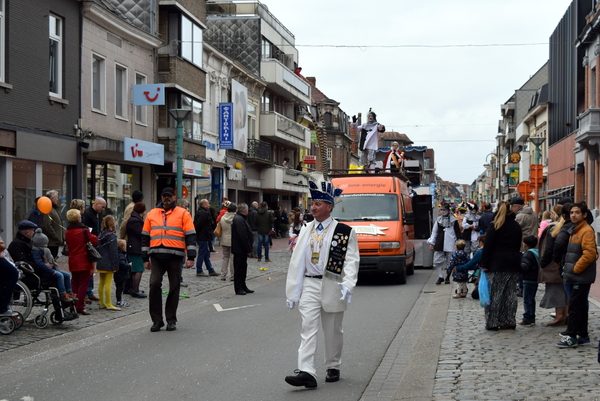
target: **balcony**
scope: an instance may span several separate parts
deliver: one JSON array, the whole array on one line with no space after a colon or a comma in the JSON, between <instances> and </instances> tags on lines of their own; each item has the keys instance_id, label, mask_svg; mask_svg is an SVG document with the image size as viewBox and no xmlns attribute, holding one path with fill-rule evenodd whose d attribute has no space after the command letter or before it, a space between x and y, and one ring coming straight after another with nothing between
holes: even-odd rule
<instances>
[{"instance_id":1,"label":"balcony","mask_svg":"<svg viewBox=\"0 0 600 401\"><path fill-rule=\"evenodd\" d=\"M305 174L293 169L277 166L273 166L263 169L261 172L261 185L263 189L268 189L280 191L295 192L308 192L308 183Z\"/></svg>"},{"instance_id":2,"label":"balcony","mask_svg":"<svg viewBox=\"0 0 600 401\"><path fill-rule=\"evenodd\" d=\"M262 112L259 119L260 129L260 136L269 138L288 146L299 146L307 148L310 148L310 134L308 128L307 128L280 114L273 112Z\"/></svg>"},{"instance_id":3,"label":"balcony","mask_svg":"<svg viewBox=\"0 0 600 401\"><path fill-rule=\"evenodd\" d=\"M270 143L254 139L248 139L248 150L246 160L251 161L268 164L272 164L271 155L271 145Z\"/></svg>"},{"instance_id":4,"label":"balcony","mask_svg":"<svg viewBox=\"0 0 600 401\"><path fill-rule=\"evenodd\" d=\"M263 59L261 62L261 74L267 83L268 88L285 98L292 98L302 105L309 105L311 101L310 85L295 74L277 59Z\"/></svg>"},{"instance_id":5,"label":"balcony","mask_svg":"<svg viewBox=\"0 0 600 401\"><path fill-rule=\"evenodd\" d=\"M579 124L579 129L575 139L575 141L586 149L590 153L590 157L593 161L599 156L600 150L600 108L589 108L578 116Z\"/></svg>"}]
</instances>

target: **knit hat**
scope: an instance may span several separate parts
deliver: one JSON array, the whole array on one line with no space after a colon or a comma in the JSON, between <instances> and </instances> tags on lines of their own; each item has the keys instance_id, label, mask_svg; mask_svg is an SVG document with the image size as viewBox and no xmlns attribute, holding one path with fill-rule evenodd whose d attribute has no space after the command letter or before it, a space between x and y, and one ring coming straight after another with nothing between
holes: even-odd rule
<instances>
[{"instance_id":1,"label":"knit hat","mask_svg":"<svg viewBox=\"0 0 600 401\"><path fill-rule=\"evenodd\" d=\"M134 203L136 203L141 202L144 198L144 196L142 192L138 190L135 190L132 194L132 199Z\"/></svg>"},{"instance_id":2,"label":"knit hat","mask_svg":"<svg viewBox=\"0 0 600 401\"><path fill-rule=\"evenodd\" d=\"M37 228L34 235L31 240L32 246L39 247L37 248L42 248L47 247L48 243L48 238L44 233L43 235L42 230L41 228Z\"/></svg>"}]
</instances>

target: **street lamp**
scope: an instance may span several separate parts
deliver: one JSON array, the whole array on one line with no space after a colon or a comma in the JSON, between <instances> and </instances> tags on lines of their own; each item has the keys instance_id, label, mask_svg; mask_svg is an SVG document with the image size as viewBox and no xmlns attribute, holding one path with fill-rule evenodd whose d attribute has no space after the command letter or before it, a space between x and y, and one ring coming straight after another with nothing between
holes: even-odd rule
<instances>
[{"instance_id":1,"label":"street lamp","mask_svg":"<svg viewBox=\"0 0 600 401\"><path fill-rule=\"evenodd\" d=\"M535 153L535 164L530 166L530 180L533 185L534 193L534 210L537 214L539 210L539 189L542 185L542 171L543 167L540 163L540 147L547 138L539 136L535 136L528 139L536 146Z\"/></svg>"},{"instance_id":2,"label":"street lamp","mask_svg":"<svg viewBox=\"0 0 600 401\"><path fill-rule=\"evenodd\" d=\"M182 188L183 182L182 174L183 166L182 168L183 150L183 122L187 117L191 110L189 109L170 109L169 112L170 116L175 119L177 123L176 130L176 153L177 169L177 198L182 200Z\"/></svg>"}]
</instances>

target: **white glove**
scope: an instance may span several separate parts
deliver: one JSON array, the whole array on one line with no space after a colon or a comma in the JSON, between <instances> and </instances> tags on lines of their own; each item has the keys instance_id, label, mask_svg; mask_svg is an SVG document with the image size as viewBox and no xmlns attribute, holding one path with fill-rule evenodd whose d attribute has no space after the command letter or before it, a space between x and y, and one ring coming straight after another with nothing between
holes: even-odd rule
<instances>
[{"instance_id":1,"label":"white glove","mask_svg":"<svg viewBox=\"0 0 600 401\"><path fill-rule=\"evenodd\" d=\"M338 283L339 286L341 286L341 290L342 296L340 299L340 301L347 300L348 304L351 302L352 294L350 290L342 283Z\"/></svg>"},{"instance_id":2,"label":"white glove","mask_svg":"<svg viewBox=\"0 0 600 401\"><path fill-rule=\"evenodd\" d=\"M293 301L289 300L286 299L286 306L290 309L294 309L295 303Z\"/></svg>"}]
</instances>

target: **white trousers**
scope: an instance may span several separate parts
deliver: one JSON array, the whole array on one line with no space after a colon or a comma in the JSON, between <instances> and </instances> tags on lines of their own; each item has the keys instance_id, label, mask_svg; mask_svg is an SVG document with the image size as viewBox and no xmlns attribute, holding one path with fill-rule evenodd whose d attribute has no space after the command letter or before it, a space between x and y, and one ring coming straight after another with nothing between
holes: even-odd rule
<instances>
[{"instance_id":1,"label":"white trousers","mask_svg":"<svg viewBox=\"0 0 600 401\"><path fill-rule=\"evenodd\" d=\"M309 278L305 277L304 282L303 291L299 301L298 309L302 317L301 344L298 353L298 369L311 374L316 377L316 368L315 357L317 345L317 335L320 324L322 325L324 337L325 359L325 365L327 369L333 368L338 370L341 363L341 357L343 345L343 333L342 324L344 312L328 313L323 310L321 304L321 279Z\"/></svg>"},{"instance_id":2,"label":"white trousers","mask_svg":"<svg viewBox=\"0 0 600 401\"><path fill-rule=\"evenodd\" d=\"M448 263L449 263L452 252L435 251L434 253L433 264L437 271L439 278L445 278L446 274L446 268Z\"/></svg>"}]
</instances>

